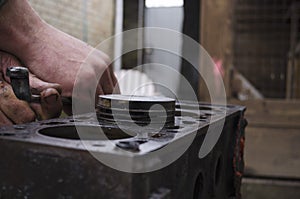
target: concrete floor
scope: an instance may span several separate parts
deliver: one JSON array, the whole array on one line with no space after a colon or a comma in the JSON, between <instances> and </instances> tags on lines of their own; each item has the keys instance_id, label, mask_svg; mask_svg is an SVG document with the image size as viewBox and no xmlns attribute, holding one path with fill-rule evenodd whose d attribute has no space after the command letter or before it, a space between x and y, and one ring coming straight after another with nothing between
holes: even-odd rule
<instances>
[{"instance_id":1,"label":"concrete floor","mask_svg":"<svg viewBox=\"0 0 300 199\"><path fill-rule=\"evenodd\" d=\"M268 180L254 179L245 178L243 179L242 194L242 198L245 199L299 199L300 197L300 182L290 181Z\"/></svg>"},{"instance_id":2,"label":"concrete floor","mask_svg":"<svg viewBox=\"0 0 300 199\"><path fill-rule=\"evenodd\" d=\"M252 127L248 127L246 133L245 161L246 165L245 174L252 177L250 178L244 178L243 181L242 191L243 199L299 199L300 197L300 133L298 128L272 128ZM255 178L259 176L260 178Z\"/></svg>"},{"instance_id":3,"label":"concrete floor","mask_svg":"<svg viewBox=\"0 0 300 199\"><path fill-rule=\"evenodd\" d=\"M295 178L300 179L300 129L292 128L286 129L288 128L275 128L247 127L246 130L245 162L246 164L246 174L256 175L263 176L268 176L288 178Z\"/></svg>"}]
</instances>

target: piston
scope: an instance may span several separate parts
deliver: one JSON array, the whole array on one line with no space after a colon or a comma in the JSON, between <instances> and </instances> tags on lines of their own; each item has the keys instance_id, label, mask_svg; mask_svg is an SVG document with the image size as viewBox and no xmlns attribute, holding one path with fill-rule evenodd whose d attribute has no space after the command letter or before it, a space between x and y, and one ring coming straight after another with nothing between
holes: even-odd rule
<instances>
[{"instance_id":1,"label":"piston","mask_svg":"<svg viewBox=\"0 0 300 199\"><path fill-rule=\"evenodd\" d=\"M142 126L151 125L167 127L174 126L175 116L175 100L167 97L159 96L140 96L118 95L100 95L99 98L97 108L97 116L100 121L106 121L104 122L127 124L134 122L136 124Z\"/></svg>"}]
</instances>

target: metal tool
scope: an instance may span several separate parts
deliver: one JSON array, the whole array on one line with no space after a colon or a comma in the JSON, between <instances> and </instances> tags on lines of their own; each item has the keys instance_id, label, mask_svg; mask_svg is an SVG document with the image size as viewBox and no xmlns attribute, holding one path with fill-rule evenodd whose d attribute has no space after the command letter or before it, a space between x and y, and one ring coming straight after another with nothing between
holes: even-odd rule
<instances>
[{"instance_id":1,"label":"metal tool","mask_svg":"<svg viewBox=\"0 0 300 199\"><path fill-rule=\"evenodd\" d=\"M19 66L14 66L12 67L7 68L6 74L9 78L10 77L12 89L13 89L14 93L18 99L26 101L30 103L35 102L39 103L42 97L38 94L32 94L31 91L29 83L29 72L27 68ZM68 105L72 104L72 102L71 98L61 97L62 101L64 105Z\"/></svg>"},{"instance_id":2,"label":"metal tool","mask_svg":"<svg viewBox=\"0 0 300 199\"><path fill-rule=\"evenodd\" d=\"M23 100L29 102L40 102L41 97L39 96L41 95L32 95L29 84L29 72L27 68L18 66L14 66L14 67L7 68L6 74L9 78L10 77L12 89L13 89L14 93L18 99Z\"/></svg>"}]
</instances>

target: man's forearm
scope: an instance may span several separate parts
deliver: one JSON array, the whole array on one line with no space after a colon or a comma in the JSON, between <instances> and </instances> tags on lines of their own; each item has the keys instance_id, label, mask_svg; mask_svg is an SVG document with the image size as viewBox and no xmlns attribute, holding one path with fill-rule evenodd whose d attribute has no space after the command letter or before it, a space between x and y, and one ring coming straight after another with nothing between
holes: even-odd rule
<instances>
[{"instance_id":1,"label":"man's forearm","mask_svg":"<svg viewBox=\"0 0 300 199\"><path fill-rule=\"evenodd\" d=\"M28 47L33 41L34 43L34 38L37 32L45 25L44 23L37 14L31 7L27 0L5 0L4 4L0 8L0 49L11 53L21 58ZM1 2L4 0L0 0Z\"/></svg>"}]
</instances>

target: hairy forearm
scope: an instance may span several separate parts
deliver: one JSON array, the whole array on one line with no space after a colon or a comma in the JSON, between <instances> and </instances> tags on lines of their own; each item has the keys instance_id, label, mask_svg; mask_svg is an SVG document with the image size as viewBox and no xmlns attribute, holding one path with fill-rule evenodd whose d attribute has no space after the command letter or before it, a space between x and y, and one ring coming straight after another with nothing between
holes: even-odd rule
<instances>
[{"instance_id":1,"label":"hairy forearm","mask_svg":"<svg viewBox=\"0 0 300 199\"><path fill-rule=\"evenodd\" d=\"M36 33L40 31L45 25L45 24L31 7L27 0L7 0L0 8L0 49L11 53L21 58L26 55L26 50L34 41Z\"/></svg>"}]
</instances>

